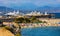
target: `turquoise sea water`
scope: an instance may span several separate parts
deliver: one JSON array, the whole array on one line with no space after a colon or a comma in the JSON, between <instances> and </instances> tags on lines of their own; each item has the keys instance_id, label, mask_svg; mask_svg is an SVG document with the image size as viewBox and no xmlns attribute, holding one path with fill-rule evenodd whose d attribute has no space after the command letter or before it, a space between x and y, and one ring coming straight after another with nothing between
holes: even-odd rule
<instances>
[{"instance_id":1,"label":"turquoise sea water","mask_svg":"<svg viewBox=\"0 0 60 36\"><path fill-rule=\"evenodd\" d=\"M37 28L29 28L21 29L21 35L24 36L60 36L60 27L39 27Z\"/></svg>"}]
</instances>

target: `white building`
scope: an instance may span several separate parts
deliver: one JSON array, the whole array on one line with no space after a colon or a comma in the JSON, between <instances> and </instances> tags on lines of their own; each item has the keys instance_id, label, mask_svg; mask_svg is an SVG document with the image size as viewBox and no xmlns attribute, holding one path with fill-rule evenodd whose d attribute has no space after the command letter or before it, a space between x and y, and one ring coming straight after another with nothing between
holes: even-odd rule
<instances>
[{"instance_id":1,"label":"white building","mask_svg":"<svg viewBox=\"0 0 60 36\"><path fill-rule=\"evenodd\" d=\"M20 11L15 12L17 11L12 11L14 12L9 12L4 15L10 15L14 16L23 15L23 13L18 12Z\"/></svg>"},{"instance_id":2,"label":"white building","mask_svg":"<svg viewBox=\"0 0 60 36\"><path fill-rule=\"evenodd\" d=\"M30 13L25 14L28 15L42 15L42 13L35 11L33 13L33 11Z\"/></svg>"}]
</instances>

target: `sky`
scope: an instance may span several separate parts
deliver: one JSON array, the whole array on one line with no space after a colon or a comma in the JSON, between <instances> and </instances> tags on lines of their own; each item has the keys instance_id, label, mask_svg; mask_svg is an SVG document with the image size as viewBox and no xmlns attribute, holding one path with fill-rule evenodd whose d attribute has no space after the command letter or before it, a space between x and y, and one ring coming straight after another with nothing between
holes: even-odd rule
<instances>
[{"instance_id":1,"label":"sky","mask_svg":"<svg viewBox=\"0 0 60 36\"><path fill-rule=\"evenodd\" d=\"M25 8L30 8L28 7L33 8L45 6L49 6L58 7L60 6L60 0L0 0L0 6L3 6L15 8L22 8L20 7Z\"/></svg>"}]
</instances>

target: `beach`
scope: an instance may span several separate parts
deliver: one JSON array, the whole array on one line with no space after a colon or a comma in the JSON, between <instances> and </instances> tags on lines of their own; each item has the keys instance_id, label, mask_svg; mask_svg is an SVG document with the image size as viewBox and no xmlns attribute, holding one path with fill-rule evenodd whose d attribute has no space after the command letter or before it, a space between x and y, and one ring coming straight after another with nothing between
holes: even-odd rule
<instances>
[{"instance_id":1,"label":"beach","mask_svg":"<svg viewBox=\"0 0 60 36\"><path fill-rule=\"evenodd\" d=\"M30 28L41 27L53 26L60 26L60 19L39 19L39 20L48 22L46 23L20 23L21 28Z\"/></svg>"}]
</instances>

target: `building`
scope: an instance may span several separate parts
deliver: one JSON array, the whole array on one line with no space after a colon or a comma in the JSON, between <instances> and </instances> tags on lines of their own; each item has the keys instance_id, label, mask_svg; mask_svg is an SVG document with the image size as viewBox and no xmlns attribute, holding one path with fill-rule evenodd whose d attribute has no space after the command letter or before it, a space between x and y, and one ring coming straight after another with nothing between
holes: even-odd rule
<instances>
[{"instance_id":1,"label":"building","mask_svg":"<svg viewBox=\"0 0 60 36\"><path fill-rule=\"evenodd\" d=\"M47 13L46 11L45 14L38 12L34 11L36 12L26 13L28 14L24 15L30 18L34 16L34 17L39 18L52 18L52 15Z\"/></svg>"}]
</instances>

